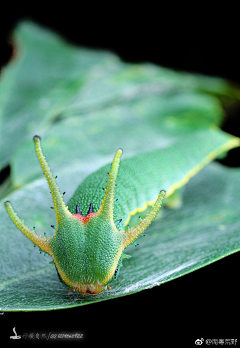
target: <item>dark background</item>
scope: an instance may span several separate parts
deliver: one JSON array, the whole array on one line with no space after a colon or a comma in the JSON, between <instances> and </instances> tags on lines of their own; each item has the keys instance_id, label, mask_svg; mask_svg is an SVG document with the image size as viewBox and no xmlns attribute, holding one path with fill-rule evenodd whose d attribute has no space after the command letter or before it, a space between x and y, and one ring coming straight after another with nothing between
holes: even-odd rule
<instances>
[{"instance_id":1,"label":"dark background","mask_svg":"<svg viewBox=\"0 0 240 348\"><path fill-rule=\"evenodd\" d=\"M15 327L19 336L25 332L82 332L85 338L83 344L94 342L101 346L106 345L112 347L118 344L126 346L144 344L168 347L182 345L186 347L194 347L196 338L213 339L237 338L240 342L239 327L239 252L188 275L149 290L116 299L77 308L46 312L24 313L6 313L0 316L1 326L1 339L5 338L9 343L9 336L13 334L12 328ZM34 8L9 9L2 11L0 53L1 64L6 63L10 57L12 48L10 43L11 31L20 19L30 19L50 28L74 44L92 48L108 49L117 54L124 60L130 62L150 62L176 69L223 77L240 84L239 53L239 43L237 31L229 26L235 21L225 13L221 15L214 11L210 16L206 7L200 16L199 7L179 11L173 3L171 9L156 8L150 4L138 5L134 10L121 3L116 3L114 7L96 9L92 3L89 9L83 9L80 3L78 8L70 3L62 5L61 11L54 7L49 13L49 6L37 4ZM232 134L240 136L239 118L240 108L235 108L227 116L222 128ZM239 150L232 150L223 164L231 166L240 166Z\"/></svg>"}]
</instances>

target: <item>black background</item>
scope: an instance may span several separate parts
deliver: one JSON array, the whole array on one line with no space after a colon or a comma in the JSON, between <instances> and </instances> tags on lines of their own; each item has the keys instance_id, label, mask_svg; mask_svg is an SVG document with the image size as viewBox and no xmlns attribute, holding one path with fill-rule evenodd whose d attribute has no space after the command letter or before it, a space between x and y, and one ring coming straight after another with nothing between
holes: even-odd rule
<instances>
[{"instance_id":1,"label":"black background","mask_svg":"<svg viewBox=\"0 0 240 348\"><path fill-rule=\"evenodd\" d=\"M13 334L12 330L15 326L19 336L25 332L83 332L85 341L78 343L89 344L93 341L100 346L106 345L112 347L118 344L126 346L144 344L168 347L181 345L195 347L194 341L198 338L237 338L240 342L239 327L239 252L190 274L149 290L116 299L81 307L57 311L28 313L6 313L0 316L1 326L1 339L6 339L9 343L9 336ZM234 8L230 16L226 13L219 14L215 8L210 14L208 8L200 9L197 4L195 8L177 9L173 3L167 11L161 5L157 8L150 3L142 5L139 3L131 10L129 4L118 3L105 8L96 8L93 2L88 8L83 8L82 4L64 4L53 7L49 5L37 4L33 7L10 8L2 11L1 34L1 64L5 64L11 55L10 32L19 20L30 19L51 28L72 43L87 47L108 49L117 54L127 62L151 62L171 68L223 77L240 84L239 54L238 49L239 43L237 30L231 26L235 22L233 18ZM227 115L223 128L230 133L240 136L239 117L239 109L235 110ZM225 163L231 166L240 166L240 153L232 152Z\"/></svg>"}]
</instances>

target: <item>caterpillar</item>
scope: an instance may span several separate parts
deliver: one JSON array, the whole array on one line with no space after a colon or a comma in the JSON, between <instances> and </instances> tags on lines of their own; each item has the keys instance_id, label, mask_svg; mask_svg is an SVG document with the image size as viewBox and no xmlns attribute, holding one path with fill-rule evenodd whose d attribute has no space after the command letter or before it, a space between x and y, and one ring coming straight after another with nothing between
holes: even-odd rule
<instances>
[{"instance_id":1,"label":"caterpillar","mask_svg":"<svg viewBox=\"0 0 240 348\"><path fill-rule=\"evenodd\" d=\"M138 190L138 186L142 182L140 173L135 169L133 164L125 160L123 171L132 177L131 183L136 183L130 188L123 175L117 180L122 150L118 148L112 163L111 170L106 166L87 177L80 185L66 206L56 182L56 177L54 177L42 152L40 136L36 135L33 139L35 144L36 152L51 191L56 218L55 233L53 237L48 238L39 235L24 224L14 210L10 202L6 200L5 205L10 217L23 234L33 242L42 251L52 256L60 280L72 289L84 294L89 293L96 294L100 293L109 286L109 282L117 277L123 258L128 256L123 253L124 249L135 241L138 236L142 234L160 210L166 192L162 189L154 199L150 212L135 226L127 230L121 229L122 221L126 221L136 202L136 197L130 193ZM123 186L123 191L115 188ZM124 204L118 203L125 200ZM114 198L116 193L118 199Z\"/></svg>"},{"instance_id":2,"label":"caterpillar","mask_svg":"<svg viewBox=\"0 0 240 348\"><path fill-rule=\"evenodd\" d=\"M160 210L163 200L180 188L205 165L224 151L239 145L239 140L221 132L215 133L213 129L186 135L184 140L162 149L158 149L129 158L123 159L120 164L122 150L118 149L111 165L106 165L84 179L66 205L61 194L54 177L43 154L41 143L41 138L37 135L33 137L37 155L50 189L52 195L56 219L54 236L49 238L38 235L34 230L26 226L16 213L9 201L4 202L10 217L23 234L33 242L42 251L49 254L53 259L60 280L72 289L84 294L88 293L98 294L108 287L111 280L117 278L123 259L129 256L124 253L125 249L137 239L151 223ZM151 208L147 215L133 227L125 228L128 224L130 217L138 212L146 210L147 206ZM164 189L158 190L164 184ZM198 146L193 146L194 142Z\"/></svg>"}]
</instances>

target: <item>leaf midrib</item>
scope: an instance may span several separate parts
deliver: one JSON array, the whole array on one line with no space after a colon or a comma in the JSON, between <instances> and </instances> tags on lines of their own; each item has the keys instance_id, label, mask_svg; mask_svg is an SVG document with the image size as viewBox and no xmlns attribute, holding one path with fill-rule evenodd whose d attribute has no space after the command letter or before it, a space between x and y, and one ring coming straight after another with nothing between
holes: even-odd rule
<instances>
[{"instance_id":1,"label":"leaf midrib","mask_svg":"<svg viewBox=\"0 0 240 348\"><path fill-rule=\"evenodd\" d=\"M50 270L52 267L52 265L48 265L48 266L43 267L37 270L29 271L21 275L16 276L8 279L0 283L0 289L1 289L15 282L21 281L23 279L40 274L45 272L46 271Z\"/></svg>"}]
</instances>

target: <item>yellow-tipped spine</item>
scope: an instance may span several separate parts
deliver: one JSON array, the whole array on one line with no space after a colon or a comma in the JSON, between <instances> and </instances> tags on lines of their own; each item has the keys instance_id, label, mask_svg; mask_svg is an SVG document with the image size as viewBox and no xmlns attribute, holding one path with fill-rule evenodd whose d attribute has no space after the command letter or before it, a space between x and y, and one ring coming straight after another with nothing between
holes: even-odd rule
<instances>
[{"instance_id":1,"label":"yellow-tipped spine","mask_svg":"<svg viewBox=\"0 0 240 348\"><path fill-rule=\"evenodd\" d=\"M101 206L98 212L100 214L104 214L108 215L112 220L113 218L114 197L115 188L118 172L119 171L120 161L122 153L122 149L118 149L115 155L112 165L111 170L109 174L109 178L107 184L107 188L105 189L105 193L103 201Z\"/></svg>"},{"instance_id":2,"label":"yellow-tipped spine","mask_svg":"<svg viewBox=\"0 0 240 348\"><path fill-rule=\"evenodd\" d=\"M37 135L36 134L33 138L35 145L37 155L42 168L45 176L48 182L51 192L53 200L54 207L56 218L56 224L58 225L59 220L62 216L66 216L66 214L70 216L71 216L71 214L66 206L64 202L61 194L57 185L56 180L52 173L48 164L43 154L41 146L41 138Z\"/></svg>"},{"instance_id":3,"label":"yellow-tipped spine","mask_svg":"<svg viewBox=\"0 0 240 348\"><path fill-rule=\"evenodd\" d=\"M157 198L150 211L143 220L142 220L134 227L125 232L122 233L123 237L123 247L125 248L132 243L133 243L136 238L143 233L145 229L149 226L161 208L162 202L166 194L166 191L162 190L161 190Z\"/></svg>"},{"instance_id":4,"label":"yellow-tipped spine","mask_svg":"<svg viewBox=\"0 0 240 348\"><path fill-rule=\"evenodd\" d=\"M34 231L27 227L24 223L18 216L14 210L10 202L6 200L5 205L6 209L10 217L15 224L24 235L28 238L43 251L48 253L51 254L51 250L50 247L49 242L51 238L48 238L40 236Z\"/></svg>"}]
</instances>

